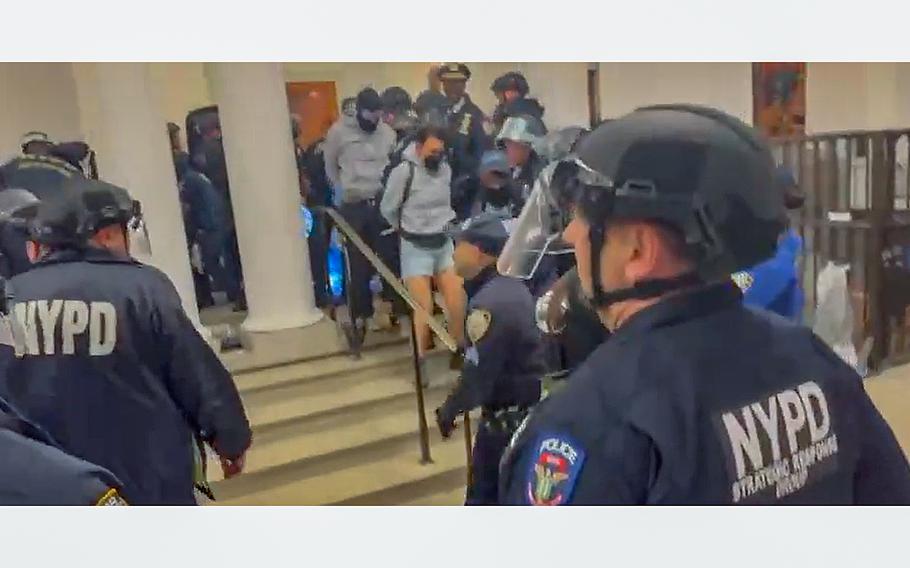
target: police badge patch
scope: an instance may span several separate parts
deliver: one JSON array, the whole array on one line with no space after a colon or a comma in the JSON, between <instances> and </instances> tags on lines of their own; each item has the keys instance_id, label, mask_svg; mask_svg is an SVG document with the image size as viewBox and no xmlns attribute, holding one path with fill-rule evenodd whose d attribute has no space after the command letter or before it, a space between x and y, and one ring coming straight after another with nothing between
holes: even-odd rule
<instances>
[{"instance_id":1,"label":"police badge patch","mask_svg":"<svg viewBox=\"0 0 910 568\"><path fill-rule=\"evenodd\" d=\"M539 437L536 444L537 450L535 458L528 473L527 490L528 504L542 506L562 505L568 503L585 459L585 452L574 439L566 435L546 433Z\"/></svg>"},{"instance_id":2,"label":"police badge patch","mask_svg":"<svg viewBox=\"0 0 910 568\"><path fill-rule=\"evenodd\" d=\"M744 293L748 291L752 286L754 282L754 278L752 274L746 271L734 273L731 277L734 282L740 289Z\"/></svg>"},{"instance_id":3,"label":"police badge patch","mask_svg":"<svg viewBox=\"0 0 910 568\"><path fill-rule=\"evenodd\" d=\"M97 501L96 506L127 506L128 504L119 494L118 490L111 488Z\"/></svg>"},{"instance_id":4,"label":"police badge patch","mask_svg":"<svg viewBox=\"0 0 910 568\"><path fill-rule=\"evenodd\" d=\"M476 343L485 335L489 328L492 319L492 315L488 310L482 309L473 309L468 316L466 320L466 329L468 337L472 343Z\"/></svg>"}]
</instances>

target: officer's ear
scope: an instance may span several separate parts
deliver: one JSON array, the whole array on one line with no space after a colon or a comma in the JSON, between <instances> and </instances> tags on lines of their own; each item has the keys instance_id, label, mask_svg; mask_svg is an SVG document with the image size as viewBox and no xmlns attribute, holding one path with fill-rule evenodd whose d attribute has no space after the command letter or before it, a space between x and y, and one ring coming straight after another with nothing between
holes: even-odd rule
<instances>
[{"instance_id":1,"label":"officer's ear","mask_svg":"<svg viewBox=\"0 0 910 568\"><path fill-rule=\"evenodd\" d=\"M34 263L41 259L42 254L41 245L34 241L30 240L26 242L26 253L28 258L31 263Z\"/></svg>"}]
</instances>

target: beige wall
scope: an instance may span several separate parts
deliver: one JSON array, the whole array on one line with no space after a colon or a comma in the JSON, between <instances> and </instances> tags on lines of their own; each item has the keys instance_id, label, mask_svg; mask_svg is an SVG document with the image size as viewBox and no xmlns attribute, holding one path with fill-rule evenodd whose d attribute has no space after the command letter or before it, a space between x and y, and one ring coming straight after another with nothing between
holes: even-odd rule
<instances>
[{"instance_id":1,"label":"beige wall","mask_svg":"<svg viewBox=\"0 0 910 568\"><path fill-rule=\"evenodd\" d=\"M910 127L910 63L809 63L807 71L807 131L814 132Z\"/></svg>"},{"instance_id":2,"label":"beige wall","mask_svg":"<svg viewBox=\"0 0 910 568\"><path fill-rule=\"evenodd\" d=\"M79 115L75 95L75 87L70 63L0 63L0 161L19 153L19 141L22 134L31 130L45 131L54 140L75 140L80 138Z\"/></svg>"},{"instance_id":3,"label":"beige wall","mask_svg":"<svg viewBox=\"0 0 910 568\"><path fill-rule=\"evenodd\" d=\"M651 63L600 63L600 83L601 113L604 118L612 118L631 111L642 105L664 103L697 103L717 107L752 124L752 72L750 63L675 63L655 62Z\"/></svg>"}]
</instances>

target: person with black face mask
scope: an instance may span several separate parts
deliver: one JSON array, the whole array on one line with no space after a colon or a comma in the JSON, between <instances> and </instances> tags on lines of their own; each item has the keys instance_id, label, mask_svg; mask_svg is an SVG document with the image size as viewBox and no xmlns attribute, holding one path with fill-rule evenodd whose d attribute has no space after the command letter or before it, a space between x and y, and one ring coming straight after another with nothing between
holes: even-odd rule
<instances>
[{"instance_id":1,"label":"person with black face mask","mask_svg":"<svg viewBox=\"0 0 910 568\"><path fill-rule=\"evenodd\" d=\"M453 183L453 201L457 217L461 222L485 212L493 213L502 219L516 218L524 205L521 186L513 182L510 166L506 154L500 150L489 150L483 154L477 173L463 176Z\"/></svg>"},{"instance_id":2,"label":"person with black face mask","mask_svg":"<svg viewBox=\"0 0 910 568\"><path fill-rule=\"evenodd\" d=\"M418 131L414 142L403 152L403 161L390 173L381 205L382 214L391 226L396 229L400 237L401 276L411 294L427 312L433 312L432 285L433 280L442 294L446 305L449 329L458 343L462 344L465 299L462 284L453 267L453 244L447 233L449 224L455 216L450 200L451 170L445 159L445 146L442 132L437 129L425 126ZM430 343L429 328L421 313L414 313L418 342L418 351L421 356L428 350Z\"/></svg>"},{"instance_id":3,"label":"person with black face mask","mask_svg":"<svg viewBox=\"0 0 910 568\"><path fill-rule=\"evenodd\" d=\"M366 88L357 95L354 116L344 114L329 130L323 148L326 176L334 191L334 201L341 213L368 246L375 250L383 227L377 200L382 184L382 176L396 142L395 131L382 121L382 100L373 88ZM366 320L373 316L374 309L369 284L375 270L355 247L348 246L346 252L350 268L349 280L346 284L350 301L349 309L362 337L366 329Z\"/></svg>"}]
</instances>

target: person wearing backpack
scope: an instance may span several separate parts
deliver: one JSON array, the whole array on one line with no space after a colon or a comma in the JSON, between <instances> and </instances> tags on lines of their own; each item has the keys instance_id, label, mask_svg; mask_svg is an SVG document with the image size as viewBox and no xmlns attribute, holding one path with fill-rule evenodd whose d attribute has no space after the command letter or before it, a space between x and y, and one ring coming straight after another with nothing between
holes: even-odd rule
<instances>
[{"instance_id":1,"label":"person wearing backpack","mask_svg":"<svg viewBox=\"0 0 910 568\"><path fill-rule=\"evenodd\" d=\"M463 344L463 330L465 299L462 281L455 272L453 266L453 244L447 233L448 225L456 217L451 205L451 169L445 160L445 146L442 132L432 126L422 126L416 134L414 141L404 150L401 163L390 172L380 207L381 214L400 235L401 276L410 293L428 312L432 311L433 302L431 286L434 280L438 290L442 293L446 306L449 331L459 344ZM422 314L415 313L415 321L418 337L418 351L421 356L430 348L431 340L427 323Z\"/></svg>"}]
</instances>

